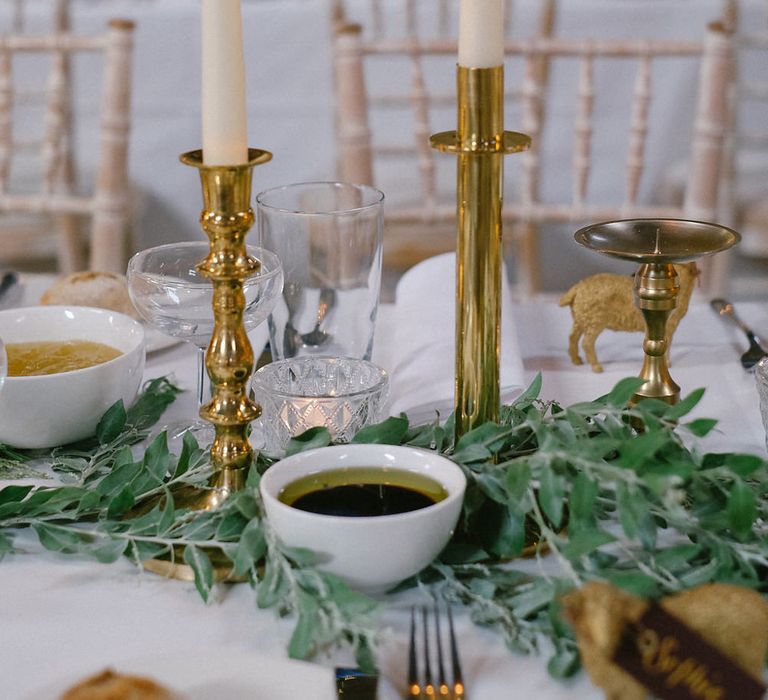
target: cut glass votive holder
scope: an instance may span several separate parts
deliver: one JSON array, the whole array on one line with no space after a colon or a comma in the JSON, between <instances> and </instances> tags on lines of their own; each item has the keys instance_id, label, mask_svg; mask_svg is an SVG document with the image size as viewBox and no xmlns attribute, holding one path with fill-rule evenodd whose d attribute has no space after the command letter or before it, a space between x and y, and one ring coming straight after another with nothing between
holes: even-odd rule
<instances>
[{"instance_id":1,"label":"cut glass votive holder","mask_svg":"<svg viewBox=\"0 0 768 700\"><path fill-rule=\"evenodd\" d=\"M280 360L264 366L254 374L252 382L253 397L262 407L262 415L255 425L255 440L259 448L269 457L283 457L289 440L314 427L323 426L327 428L334 442L348 442L359 430L380 420L384 410L389 388L389 380L386 371L369 361L355 358L306 356Z\"/></svg>"},{"instance_id":2,"label":"cut glass votive holder","mask_svg":"<svg viewBox=\"0 0 768 700\"><path fill-rule=\"evenodd\" d=\"M768 358L764 358L755 365L755 379L758 392L760 411L763 425L766 432L766 449L768 449Z\"/></svg>"}]
</instances>

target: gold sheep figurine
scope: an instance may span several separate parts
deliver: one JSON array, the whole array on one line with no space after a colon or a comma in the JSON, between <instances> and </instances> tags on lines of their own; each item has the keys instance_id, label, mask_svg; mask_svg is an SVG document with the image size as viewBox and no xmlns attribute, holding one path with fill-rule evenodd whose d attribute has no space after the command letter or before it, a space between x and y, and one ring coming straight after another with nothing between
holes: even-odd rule
<instances>
[{"instance_id":1,"label":"gold sheep figurine","mask_svg":"<svg viewBox=\"0 0 768 700\"><path fill-rule=\"evenodd\" d=\"M559 306L570 306L573 319L573 324L569 339L569 356L575 365L583 364L578 347L580 338L586 359L594 372L602 372L603 368L598 360L595 349L596 339L605 328L613 331L644 332L646 327L642 314L634 302L633 291L634 277L610 273L598 273L577 282L559 300ZM673 335L680 321L687 311L698 271L695 263L675 265L680 282L676 308L671 312L667 322L667 352L671 343Z\"/></svg>"}]
</instances>

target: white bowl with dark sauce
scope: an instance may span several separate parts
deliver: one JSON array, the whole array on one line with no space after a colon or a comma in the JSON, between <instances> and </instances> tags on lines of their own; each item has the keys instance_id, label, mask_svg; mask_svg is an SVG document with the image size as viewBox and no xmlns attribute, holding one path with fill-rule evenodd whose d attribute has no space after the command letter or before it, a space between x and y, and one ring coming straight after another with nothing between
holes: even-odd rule
<instances>
[{"instance_id":1,"label":"white bowl with dark sauce","mask_svg":"<svg viewBox=\"0 0 768 700\"><path fill-rule=\"evenodd\" d=\"M260 489L268 521L282 542L289 547L307 548L316 553L316 567L342 577L353 588L371 593L382 592L419 572L438 556L454 532L462 507L466 478L461 468L449 459L434 452L411 447L374 444L349 444L313 449L286 458L271 465L261 479Z\"/></svg>"},{"instance_id":2,"label":"white bowl with dark sauce","mask_svg":"<svg viewBox=\"0 0 768 700\"><path fill-rule=\"evenodd\" d=\"M47 448L78 441L93 435L103 414L120 398L127 408L133 403L142 381L145 358L143 326L129 316L109 310L74 306L35 306L0 311L0 333L9 356L9 373L0 391L0 442L19 448ZM76 369L66 369L76 366L65 359L60 367L49 364L50 355L61 353L65 358L104 350L95 346L104 346L111 351L96 364ZM32 364L17 371L42 371L50 373L13 375L13 358L14 346L33 353ZM39 360L42 365L49 365L41 369L35 364ZM60 350L68 344L69 350Z\"/></svg>"}]
</instances>

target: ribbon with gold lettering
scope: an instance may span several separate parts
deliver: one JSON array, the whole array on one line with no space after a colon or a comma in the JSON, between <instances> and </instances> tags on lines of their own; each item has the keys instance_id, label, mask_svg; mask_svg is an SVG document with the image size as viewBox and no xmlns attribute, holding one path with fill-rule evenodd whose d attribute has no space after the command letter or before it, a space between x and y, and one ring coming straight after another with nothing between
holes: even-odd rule
<instances>
[{"instance_id":1,"label":"ribbon with gold lettering","mask_svg":"<svg viewBox=\"0 0 768 700\"><path fill-rule=\"evenodd\" d=\"M766 687L719 650L657 604L652 603L637 623L629 627L614 657L614 662L661 700L760 700L764 695Z\"/></svg>"}]
</instances>

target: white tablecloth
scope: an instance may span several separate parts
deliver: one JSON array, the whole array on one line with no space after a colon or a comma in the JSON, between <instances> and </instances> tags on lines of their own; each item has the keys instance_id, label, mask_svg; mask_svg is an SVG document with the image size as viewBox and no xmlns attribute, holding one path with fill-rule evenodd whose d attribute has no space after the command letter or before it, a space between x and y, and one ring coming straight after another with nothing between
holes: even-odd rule
<instances>
[{"instance_id":1,"label":"white tablecloth","mask_svg":"<svg viewBox=\"0 0 768 700\"><path fill-rule=\"evenodd\" d=\"M21 700L37 688L124 661L179 653L211 655L214 659L225 653L264 654L284 658L293 620L278 620L272 610L258 611L251 590L244 584L219 589L210 605L204 605L191 584L167 580L138 570L128 561L107 565L46 553L8 555L0 567L0 696L5 700ZM700 300L694 303L679 329L672 350L672 374L685 393L704 385L708 392L695 414L721 419L721 431L709 441L708 448L762 452L766 450L753 377L742 370L737 360L744 341ZM637 373L641 362L640 334L605 333L598 341L598 353L606 369L602 375L571 364L565 351L570 327L569 313L552 301L512 306L527 381L542 370L544 379L543 396L566 403L595 397L608 391L619 378ZM473 700L487 700L492 697L534 697L544 700L601 697L583 674L565 684L548 678L543 657L524 658L507 651L496 633L474 627L464 615L458 621L468 689ZM172 373L185 392L169 410L169 417L194 415L195 358L192 347L179 345L148 357L147 377ZM408 595L388 607L382 622L393 631L382 658L384 672L401 681L405 670ZM384 305L378 321L375 359L386 364L393 354L387 344L396 324L395 307ZM741 315L760 332L768 333L768 311L757 305L745 305ZM318 660L328 667L352 660L343 655ZM19 540L35 551L39 550L32 537Z\"/></svg>"}]
</instances>

